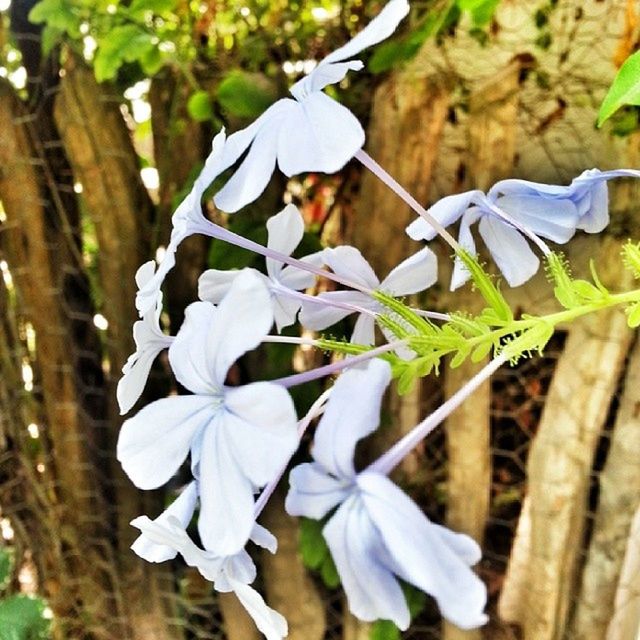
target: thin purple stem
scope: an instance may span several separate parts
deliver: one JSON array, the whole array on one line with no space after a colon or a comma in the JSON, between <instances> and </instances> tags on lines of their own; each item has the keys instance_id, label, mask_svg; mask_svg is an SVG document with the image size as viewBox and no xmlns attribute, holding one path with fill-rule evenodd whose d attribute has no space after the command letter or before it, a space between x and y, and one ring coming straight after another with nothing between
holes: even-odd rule
<instances>
[{"instance_id":1,"label":"thin purple stem","mask_svg":"<svg viewBox=\"0 0 640 640\"><path fill-rule=\"evenodd\" d=\"M352 304L335 300L331 298L324 298L320 295L314 296L285 287L285 286L273 283L271 287L273 291L301 301L343 309L351 313L362 313L376 318L379 314L372 310Z\"/></svg>"},{"instance_id":2,"label":"thin purple stem","mask_svg":"<svg viewBox=\"0 0 640 640\"><path fill-rule=\"evenodd\" d=\"M286 255L254 242L203 218L201 221L194 221L193 231L215 238L300 269L314 274L321 277L325 277L343 285L369 295L373 292L359 283L353 282L334 273L314 266L308 263Z\"/></svg>"},{"instance_id":3,"label":"thin purple stem","mask_svg":"<svg viewBox=\"0 0 640 640\"><path fill-rule=\"evenodd\" d=\"M508 360L505 356L499 355L489 363L468 382L431 414L409 432L386 452L371 464L366 470L387 475L412 450L444 420L467 398L502 365Z\"/></svg>"},{"instance_id":4,"label":"thin purple stem","mask_svg":"<svg viewBox=\"0 0 640 640\"><path fill-rule=\"evenodd\" d=\"M354 157L373 173L394 192L419 215L428 222L457 254L461 251L461 247L449 232L403 187L385 170L361 148Z\"/></svg>"},{"instance_id":5,"label":"thin purple stem","mask_svg":"<svg viewBox=\"0 0 640 640\"><path fill-rule=\"evenodd\" d=\"M382 354L387 353L407 344L407 340L398 340L372 349L362 354L345 358L335 363L316 368L309 371L280 378L270 381L283 387L289 388L340 372L344 369L367 361Z\"/></svg>"},{"instance_id":6,"label":"thin purple stem","mask_svg":"<svg viewBox=\"0 0 640 640\"><path fill-rule=\"evenodd\" d=\"M326 390L318 397L304 417L298 422L298 438L301 439L312 420L318 416L323 412L325 403L327 399L331 394L332 388ZM286 471L289 461L287 462L263 490L255 504L254 510L255 518L257 519L271 496L280 480Z\"/></svg>"},{"instance_id":7,"label":"thin purple stem","mask_svg":"<svg viewBox=\"0 0 640 640\"><path fill-rule=\"evenodd\" d=\"M516 220L487 197L483 194L482 198L474 199L476 204L487 209L497 217L507 224L511 226L533 242L541 251L547 257L551 252L549 248L543 240L527 227Z\"/></svg>"}]
</instances>

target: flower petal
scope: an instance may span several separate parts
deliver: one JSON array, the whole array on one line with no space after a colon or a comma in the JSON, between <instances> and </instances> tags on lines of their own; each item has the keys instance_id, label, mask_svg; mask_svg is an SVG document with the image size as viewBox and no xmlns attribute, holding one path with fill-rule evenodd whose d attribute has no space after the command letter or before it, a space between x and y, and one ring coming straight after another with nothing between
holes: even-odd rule
<instances>
[{"instance_id":1,"label":"flower petal","mask_svg":"<svg viewBox=\"0 0 640 640\"><path fill-rule=\"evenodd\" d=\"M273 323L273 315L271 298L263 276L248 269L236 276L227 294L216 308L208 302L191 303L185 313L185 320L169 351L169 359L177 379L187 388L194 392L213 395L217 394L224 383L229 368L240 356L259 345Z\"/></svg>"},{"instance_id":2,"label":"flower petal","mask_svg":"<svg viewBox=\"0 0 640 640\"><path fill-rule=\"evenodd\" d=\"M608 225L610 220L609 211L609 199L608 186L605 181L595 183L590 187L588 200L589 204L587 209L581 217L577 227L588 233L599 233Z\"/></svg>"},{"instance_id":3,"label":"flower petal","mask_svg":"<svg viewBox=\"0 0 640 640\"><path fill-rule=\"evenodd\" d=\"M320 64L306 76L297 82L290 88L290 92L298 101L302 101L312 93L320 91L330 84L334 84L340 82L347 74L350 70L357 71L362 69L364 64L359 60L339 63Z\"/></svg>"},{"instance_id":4,"label":"flower petal","mask_svg":"<svg viewBox=\"0 0 640 640\"><path fill-rule=\"evenodd\" d=\"M457 194L447 196L439 200L430 207L427 212L445 227L449 226L458 220L471 205L473 200L476 196L483 195L479 190L473 190ZM432 240L438 233L424 218L420 217L407 226L405 230L409 237L415 240Z\"/></svg>"},{"instance_id":5,"label":"flower petal","mask_svg":"<svg viewBox=\"0 0 640 640\"><path fill-rule=\"evenodd\" d=\"M251 534L254 524L254 508L253 485L240 465L235 459L233 449L223 425L224 419L221 415L217 415L204 431L199 468L201 501L198 527L203 546L218 556L232 556L243 549Z\"/></svg>"},{"instance_id":6,"label":"flower petal","mask_svg":"<svg viewBox=\"0 0 640 640\"><path fill-rule=\"evenodd\" d=\"M185 311L185 318L169 350L169 361L175 376L182 385L194 393L212 396L219 393L224 381L216 377L214 367L211 361L212 355L207 349L203 347L210 332L219 326L218 318L219 314L215 306L208 302L196 302L189 305Z\"/></svg>"},{"instance_id":7,"label":"flower petal","mask_svg":"<svg viewBox=\"0 0 640 640\"><path fill-rule=\"evenodd\" d=\"M380 289L394 296L400 296L413 294L422 291L435 283L437 279L437 259L434 253L429 248L425 247L396 266L380 284Z\"/></svg>"},{"instance_id":8,"label":"flower petal","mask_svg":"<svg viewBox=\"0 0 640 640\"><path fill-rule=\"evenodd\" d=\"M273 303L274 319L278 333L282 332L282 329L295 323L296 317L301 305L300 301L289 297L285 294L274 294L272 299Z\"/></svg>"},{"instance_id":9,"label":"flower petal","mask_svg":"<svg viewBox=\"0 0 640 640\"><path fill-rule=\"evenodd\" d=\"M565 243L574 236L579 217L578 211L574 203L568 199L555 199L545 198L533 195L521 195L509 194L496 199L496 205L536 234L558 243Z\"/></svg>"},{"instance_id":10,"label":"flower petal","mask_svg":"<svg viewBox=\"0 0 640 640\"><path fill-rule=\"evenodd\" d=\"M289 204L282 211L268 219L266 224L268 232L268 238L267 247L284 255L290 256L296 248L302 239L304 234L304 221L300 212L295 205ZM282 263L271 258L266 257L266 266L268 277L276 279L283 267Z\"/></svg>"},{"instance_id":11,"label":"flower petal","mask_svg":"<svg viewBox=\"0 0 640 640\"><path fill-rule=\"evenodd\" d=\"M390 0L376 17L371 20L357 35L344 45L331 53L321 61L320 66L352 58L361 51L384 40L394 33L398 25L409 12L409 3L405 0Z\"/></svg>"},{"instance_id":12,"label":"flower petal","mask_svg":"<svg viewBox=\"0 0 640 640\"><path fill-rule=\"evenodd\" d=\"M288 627L286 619L279 613L273 609L267 606L262 597L252 587L228 577L230 584L241 603L254 621L258 630L266 636L267 640L281 640L287 636L288 632Z\"/></svg>"},{"instance_id":13,"label":"flower petal","mask_svg":"<svg viewBox=\"0 0 640 640\"><path fill-rule=\"evenodd\" d=\"M350 611L359 619L365 621L373 621L379 619L392 620L402 631L409 627L410 615L402 589L393 574L380 559L386 555L382 541L366 510L358 492L356 492L342 504L324 527L323 532L346 594Z\"/></svg>"},{"instance_id":14,"label":"flower petal","mask_svg":"<svg viewBox=\"0 0 640 640\"><path fill-rule=\"evenodd\" d=\"M189 484L166 510L152 522L159 524L166 523L172 517L177 519L183 529L187 528L195 510L197 499L197 486L195 481ZM176 557L178 550L175 546L169 546L155 542L143 533L131 545L132 550L139 556L149 562L159 563Z\"/></svg>"},{"instance_id":15,"label":"flower petal","mask_svg":"<svg viewBox=\"0 0 640 640\"><path fill-rule=\"evenodd\" d=\"M475 244L470 227L481 217L482 213L478 207L471 207L462 217L459 230L458 243L474 257L477 253ZM465 283L469 279L470 275L466 267L460 258L456 256L449 290L454 291Z\"/></svg>"},{"instance_id":16,"label":"flower petal","mask_svg":"<svg viewBox=\"0 0 640 640\"><path fill-rule=\"evenodd\" d=\"M236 278L241 272L240 270L226 270L208 269L202 273L198 280L198 296L201 300L217 305L228 292L232 284Z\"/></svg>"},{"instance_id":17,"label":"flower petal","mask_svg":"<svg viewBox=\"0 0 640 640\"><path fill-rule=\"evenodd\" d=\"M291 516L303 516L315 519L322 519L328 512L347 498L349 494L349 489L352 485L351 481L339 480L329 475L319 464L314 462L300 464L292 469L289 476L290 488L285 501L285 509Z\"/></svg>"},{"instance_id":18,"label":"flower petal","mask_svg":"<svg viewBox=\"0 0 640 640\"><path fill-rule=\"evenodd\" d=\"M240 387L228 388L225 394L225 413L220 425L223 430L234 459L255 487L263 486L273 479L298 447L297 418L292 399L286 389L276 384L265 382L257 382Z\"/></svg>"},{"instance_id":19,"label":"flower petal","mask_svg":"<svg viewBox=\"0 0 640 640\"><path fill-rule=\"evenodd\" d=\"M325 249L323 255L324 262L336 274L362 286L371 289L379 288L380 282L374 271L358 249L351 246L345 245L333 248Z\"/></svg>"},{"instance_id":20,"label":"flower petal","mask_svg":"<svg viewBox=\"0 0 640 640\"><path fill-rule=\"evenodd\" d=\"M364 472L358 476L358 485L362 491L361 495L368 514L382 538L385 546L393 561L399 576L434 597L444 617L463 629L473 628L486 623L487 617L483 612L486 605L487 593L485 585L471 570L465 560L470 556L468 548L478 546L469 538L465 547L464 559L455 553L461 546L458 540L452 549L448 544L450 537L441 535L441 529L435 527L409 498L386 477L376 473ZM480 552L476 549L474 560Z\"/></svg>"},{"instance_id":21,"label":"flower petal","mask_svg":"<svg viewBox=\"0 0 640 640\"><path fill-rule=\"evenodd\" d=\"M480 233L498 267L511 287L515 287L521 285L529 279L538 271L540 261L530 248L527 242L517 230L509 225L490 215L484 215L480 221L479 226Z\"/></svg>"},{"instance_id":22,"label":"flower petal","mask_svg":"<svg viewBox=\"0 0 640 640\"><path fill-rule=\"evenodd\" d=\"M373 345L375 342L375 320L371 315L360 314L355 323L353 332L351 336L350 342L354 344L369 345Z\"/></svg>"},{"instance_id":23,"label":"flower petal","mask_svg":"<svg viewBox=\"0 0 640 640\"><path fill-rule=\"evenodd\" d=\"M340 305L352 305L360 307L370 308L372 299L358 291L332 291L319 294L312 300L303 301L299 319L301 324L308 329L321 330L333 325L352 313L357 313L358 309L344 308Z\"/></svg>"},{"instance_id":24,"label":"flower petal","mask_svg":"<svg viewBox=\"0 0 640 640\"><path fill-rule=\"evenodd\" d=\"M251 533L250 540L255 544L269 551L273 554L275 554L277 550L277 539L273 534L264 527L257 523L255 523Z\"/></svg>"},{"instance_id":25,"label":"flower petal","mask_svg":"<svg viewBox=\"0 0 640 640\"><path fill-rule=\"evenodd\" d=\"M117 445L117 457L125 472L136 486L142 489L154 489L166 483L174 474L185 460L193 440L201 429L212 419L215 409L209 396L175 396L155 401L145 407L133 417L125 421L120 432Z\"/></svg>"},{"instance_id":26,"label":"flower petal","mask_svg":"<svg viewBox=\"0 0 640 640\"><path fill-rule=\"evenodd\" d=\"M141 530L143 534L155 544L170 547L181 553L187 565L198 569L202 576L213 582L219 578L222 566L227 559L218 557L211 553L199 548L188 535L177 518L170 516L163 521L156 520L152 521L146 516L141 516L131 521L131 525Z\"/></svg>"},{"instance_id":27,"label":"flower petal","mask_svg":"<svg viewBox=\"0 0 640 640\"><path fill-rule=\"evenodd\" d=\"M373 359L364 366L347 370L340 375L333 388L323 416L316 431L313 450L313 458L328 472L340 479L351 479L355 474L353 459L356 443L377 428L380 420L380 410L383 394L391 379L391 371L388 363L379 359Z\"/></svg>"},{"instance_id":28,"label":"flower petal","mask_svg":"<svg viewBox=\"0 0 640 640\"><path fill-rule=\"evenodd\" d=\"M294 101L289 99L282 99L267 110L254 125L263 118L261 126L257 131L246 156L234 173L221 190L216 193L214 200L216 207L225 212L233 213L255 200L265 189L275 168L279 133L290 117L287 113L299 105ZM232 140L233 136L229 136L228 145Z\"/></svg>"},{"instance_id":29,"label":"flower petal","mask_svg":"<svg viewBox=\"0 0 640 640\"><path fill-rule=\"evenodd\" d=\"M280 126L277 150L278 167L288 177L308 171L334 173L341 169L356 153L363 146L365 138L364 130L356 117L345 107L322 92L315 92L306 97L302 103L292 101L295 106L287 116L286 126ZM290 134L295 130L295 138Z\"/></svg>"},{"instance_id":30,"label":"flower petal","mask_svg":"<svg viewBox=\"0 0 640 640\"><path fill-rule=\"evenodd\" d=\"M278 282L289 289L298 290L307 289L315 284L316 275L292 265L288 265L282 269L278 278ZM321 268L324 264L323 251L320 251L303 257L299 260L317 268Z\"/></svg>"}]
</instances>

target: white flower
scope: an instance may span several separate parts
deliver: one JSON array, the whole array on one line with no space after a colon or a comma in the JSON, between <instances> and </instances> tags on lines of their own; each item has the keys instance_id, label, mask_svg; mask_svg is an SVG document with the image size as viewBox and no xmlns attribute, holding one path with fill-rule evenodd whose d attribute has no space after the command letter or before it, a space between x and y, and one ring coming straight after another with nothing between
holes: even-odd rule
<instances>
[{"instance_id":1,"label":"white flower","mask_svg":"<svg viewBox=\"0 0 640 640\"><path fill-rule=\"evenodd\" d=\"M224 383L229 367L245 352L256 347L267 334L273 322L269 292L259 278L247 271L239 276L218 308L206 302L197 302L187 307L185 321L169 350L169 360L178 381L195 395L171 397L153 402L123 424L116 454L126 473L138 488L153 489L166 483L177 470L190 452L192 470L200 485L201 504L199 530L204 546L219 555L232 555L244 546L253 525L254 491L268 483L288 460L297 447L297 420L292 400L284 388L273 383L258 382L235 388L226 387Z\"/></svg>"},{"instance_id":2,"label":"white flower","mask_svg":"<svg viewBox=\"0 0 640 640\"><path fill-rule=\"evenodd\" d=\"M195 233L205 231L209 221L202 215L202 197L205 191L220 173L224 170L222 153L225 146L225 132L223 128L214 138L212 142L212 149L199 176L195 181L190 192L179 205L172 217L173 227L169 244L166 249L164 257L156 272L139 290L136 297L136 306L141 316L145 316L155 303L161 286L167 273L175 266L175 254L180 243L187 237Z\"/></svg>"},{"instance_id":3,"label":"white flower","mask_svg":"<svg viewBox=\"0 0 640 640\"><path fill-rule=\"evenodd\" d=\"M609 221L607 180L619 177L640 177L640 172L626 169L601 172L597 169L585 171L566 186L553 185L513 179L499 181L485 194L477 190L445 197L434 204L428 212L445 227L461 219L458 242L464 248L474 255L476 250L470 226L479 221L478 230L494 260L510 286L522 285L537 272L540 262L519 230L496 214L496 206L516 224L539 236L560 244L568 242L579 229L593 234L602 231ZM432 240L437 233L426 220L419 218L411 223L406 230L413 240ZM454 268L451 286L452 291L468 280L469 274L458 258Z\"/></svg>"},{"instance_id":4,"label":"white flower","mask_svg":"<svg viewBox=\"0 0 640 640\"><path fill-rule=\"evenodd\" d=\"M344 166L364 144L365 135L360 123L350 111L323 93L322 89L343 79L349 70L359 70L363 66L360 60L348 60L363 50L389 37L409 11L408 0L391 0L367 26L349 42L323 59L310 74L292 86L291 93L295 99L283 98L270 107L250 126L229 136L224 151L224 168L231 166L249 149L246 156L234 174L214 198L217 208L227 212L234 212L256 199L265 188L277 163L281 171L288 176L310 171L334 173Z\"/></svg>"},{"instance_id":5,"label":"white flower","mask_svg":"<svg viewBox=\"0 0 640 640\"><path fill-rule=\"evenodd\" d=\"M123 375L117 386L117 398L121 414L127 413L139 398L144 388L154 360L160 352L171 345L173 338L163 333L160 324L160 317L162 310L162 294L157 290L155 305L146 312L141 320L135 322L133 328L133 335L137 350L129 357L122 369ZM155 269L154 261L150 261L141 265L136 274L136 282L139 289L143 288L153 277Z\"/></svg>"},{"instance_id":6,"label":"white flower","mask_svg":"<svg viewBox=\"0 0 640 640\"><path fill-rule=\"evenodd\" d=\"M182 555L187 565L197 568L201 575L214 583L214 588L221 593L233 591L256 624L257 628L270 640L280 640L287 636L287 622L283 616L266 605L261 596L249 585L256 577L255 565L244 548L232 555L222 556L200 548L193 542L185 531L186 525L182 520L169 512L175 503L156 520L151 520L145 516L140 516L130 523L143 533L132 548L140 555L134 546L143 538L146 547L165 550L162 555L158 554L151 562L158 562L175 557L178 552ZM250 538L257 544L275 553L275 538L265 529L256 524Z\"/></svg>"},{"instance_id":7,"label":"white flower","mask_svg":"<svg viewBox=\"0 0 640 640\"><path fill-rule=\"evenodd\" d=\"M378 278L359 250L350 246L340 246L323 252L323 261L336 274L346 277L367 289L382 291L395 297L413 294L423 290L434 284L437 278L437 260L435 255L430 249L425 248L405 260L391 271L381 283ZM385 307L372 297L359 291L346 290L322 293L315 297L319 301L326 301L327 304L304 302L300 316L300 323L311 330L323 330L360 309L366 310L358 316L351 339L355 343L369 345L375 342L375 313L385 313ZM349 305L354 306L353 310L345 308ZM331 302L346 306L333 306Z\"/></svg>"},{"instance_id":8,"label":"white flower","mask_svg":"<svg viewBox=\"0 0 640 640\"><path fill-rule=\"evenodd\" d=\"M315 275L293 266L284 266L282 262L266 257L267 276L254 272L264 280L270 291L274 307L274 318L278 331L294 323L301 303L292 293L311 287L315 281ZM304 222L299 210L291 203L267 221L268 239L267 248L289 257L302 240L304 233ZM225 271L209 269L200 276L198 294L201 299L216 304L224 297L240 271ZM319 252L302 258L302 261L317 267L322 266L322 254Z\"/></svg>"},{"instance_id":9,"label":"white flower","mask_svg":"<svg viewBox=\"0 0 640 640\"><path fill-rule=\"evenodd\" d=\"M403 631L410 625L410 613L397 577L434 596L444 617L462 628L471 628L485 624L486 587L469 568L480 560L481 550L469 536L454 533L444 527L431 523L415 504L384 475L366 470L357 474L352 461L357 441L375 430L379 422L381 399L390 379L390 367L385 361L373 360L363 369L352 369L342 374L334 386L324 415L316 431L313 452L314 462L300 465L291 471L291 488L286 501L288 513L319 519L338 507L326 523L323 532L346 593L350 610L356 617L366 621L381 619L391 620Z\"/></svg>"}]
</instances>

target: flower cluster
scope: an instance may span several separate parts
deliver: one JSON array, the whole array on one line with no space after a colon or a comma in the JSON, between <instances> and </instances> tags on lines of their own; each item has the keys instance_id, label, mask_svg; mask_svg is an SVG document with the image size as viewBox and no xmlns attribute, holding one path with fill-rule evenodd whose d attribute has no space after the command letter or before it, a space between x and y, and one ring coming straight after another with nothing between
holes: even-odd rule
<instances>
[{"instance_id":1,"label":"flower cluster","mask_svg":"<svg viewBox=\"0 0 640 640\"><path fill-rule=\"evenodd\" d=\"M383 397L393 375L423 376L452 344L483 334L499 346L511 313L502 313L500 293L473 258L476 251L470 227L478 221L480 234L509 285L519 285L534 274L540 263L527 241L550 253L541 238L566 243L578 229L596 233L608 223L607 179L640 175L636 170L586 171L565 188L512 179L497 183L485 194L477 190L444 198L426 211L407 194L405 199L421 216L406 229L414 240L431 240L438 231L456 250L453 289L472 276L494 313L476 321L410 308L397 299L422 292L437 281L436 256L428 247L420 247L381 281L358 250L349 246L330 247L299 259L291 256L302 240L305 222L292 204L267 221L268 241L264 247L211 222L202 212L202 195L217 177L241 161L213 200L219 209L232 214L260 196L277 164L287 177L305 171L334 172L355 156L400 194L406 193L362 150L365 134L355 116L321 90L363 67L353 56L391 35L410 9L406 0L391 0L368 26L291 88L292 97L279 100L250 126L227 137L223 130L216 136L202 172L173 216L173 231L162 263L146 262L136 274L138 319L133 328L136 350L124 366L117 395L122 413L128 413L140 398L154 360L164 348L177 382L189 393L154 401L123 422L116 453L127 475L140 489L154 489L168 483L189 459L189 477L179 497L154 520L142 515L131 523L142 532L131 548L149 562L162 562L180 555L222 592L233 591L269 640L286 637L287 623L251 586L257 570L245 548L250 541L275 553L278 541L256 521L298 446L302 432L324 411L314 436L313 461L293 468L286 506L289 514L324 520L323 534L346 592L350 610L362 620L388 619L404 630L411 622L400 580L433 596L445 618L464 629L485 624L486 587L470 568L480 560L480 547L470 538L429 521L420 510L387 476L393 467L508 357L501 353L463 389L363 471L356 470L353 459L356 443L377 429ZM184 324L173 337L161 330L162 282L175 263L179 243L196 232L255 251L266 257L265 272L249 269L232 271L208 270L199 279L199 298L186 309ZM240 357L267 341L305 343L351 355L329 365L276 380L229 386L228 371ZM341 374L304 417L299 420L288 387L331 374ZM350 341L271 335L298 322L311 332L325 329L353 314L357 315ZM331 280L345 289L310 295L319 277ZM442 228L461 220L457 244ZM197 509L198 546L187 531ZM491 333L497 325L502 333L494 340ZM374 347L380 336L389 344Z\"/></svg>"}]
</instances>

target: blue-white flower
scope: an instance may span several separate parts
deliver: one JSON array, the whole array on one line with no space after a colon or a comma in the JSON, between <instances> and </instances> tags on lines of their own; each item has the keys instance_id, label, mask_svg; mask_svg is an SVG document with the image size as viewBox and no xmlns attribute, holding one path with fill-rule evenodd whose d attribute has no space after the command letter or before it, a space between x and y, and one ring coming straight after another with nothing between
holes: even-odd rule
<instances>
[{"instance_id":1,"label":"blue-white flower","mask_svg":"<svg viewBox=\"0 0 640 640\"><path fill-rule=\"evenodd\" d=\"M200 232L206 232L206 228L209 223L202 213L202 195L220 173L224 170L222 153L225 146L226 135L223 128L214 138L212 142L212 149L201 172L195 181L191 190L179 205L172 217L172 231L169 244L166 249L165 254L156 272L151 274L144 286L140 286L136 298L136 306L141 316L145 316L155 305L160 288L167 274L175 264L175 254L180 243L188 236Z\"/></svg>"},{"instance_id":2,"label":"blue-white flower","mask_svg":"<svg viewBox=\"0 0 640 640\"><path fill-rule=\"evenodd\" d=\"M349 246L341 246L323 251L322 260L334 273L347 278L372 291L379 290L396 297L417 293L434 284L437 278L437 258L430 249L425 248L405 260L392 270L382 282L378 278L369 264L357 248ZM359 291L346 290L321 293L316 298L317 302L303 302L300 321L303 326L313 330L322 330L336 323L350 314L360 312L356 321L351 339L355 343L369 345L375 342L375 314L386 312L385 308L371 296Z\"/></svg>"},{"instance_id":3,"label":"blue-white flower","mask_svg":"<svg viewBox=\"0 0 640 640\"><path fill-rule=\"evenodd\" d=\"M462 247L475 254L475 244L470 227L479 220L479 232L497 265L511 286L518 286L534 275L539 267L539 260L516 226L559 244L567 243L579 229L594 234L604 229L609 221L607 181L617 177L640 177L640 172L632 170L601 171L594 169L583 172L567 186L550 185L515 179L504 180L497 183L485 194L477 190L445 197L431 207L428 212L446 227L460 219L459 242ZM421 217L407 227L408 236L416 240L431 240L437 232ZM450 288L455 289L468 279L468 273L458 259ZM512 220L511 225L497 214L496 207Z\"/></svg>"},{"instance_id":4,"label":"blue-white flower","mask_svg":"<svg viewBox=\"0 0 640 640\"><path fill-rule=\"evenodd\" d=\"M267 257L266 262L267 275L254 272L263 279L270 290L274 309L274 318L278 331L294 323L301 303L294 292L309 288L315 283L315 275L293 266L286 266L280 261ZM290 204L267 221L268 240L267 247L289 257L302 240L304 233L304 221L297 207ZM204 272L200 277L198 293L200 299L216 304L224 297L240 271L226 271L211 269ZM303 262L319 267L322 265L322 254L319 252L302 258Z\"/></svg>"},{"instance_id":5,"label":"blue-white flower","mask_svg":"<svg viewBox=\"0 0 640 640\"><path fill-rule=\"evenodd\" d=\"M139 398L144 388L154 360L161 351L171 345L173 338L163 333L160 324L160 317L162 310L162 294L157 290L155 306L146 311L142 319L134 323L133 332L136 350L128 359L122 369L123 375L117 386L117 397L121 414L127 413ZM153 277L156 268L152 260L140 266L135 277L139 289L143 288Z\"/></svg>"},{"instance_id":6,"label":"blue-white flower","mask_svg":"<svg viewBox=\"0 0 640 640\"><path fill-rule=\"evenodd\" d=\"M313 452L314 462L300 465L292 470L290 477L291 488L286 501L286 509L291 514L320 519L337 507L322 530L345 590L351 612L364 621L380 619L392 620L401 630L410 625L410 615L398 578L410 583L434 597L444 617L462 628L476 627L485 623L486 587L469 568L481 558L480 548L471 538L431 523L415 504L384 475L366 470L357 474L352 458L357 441L375 430L379 422L381 399L390 379L390 366L383 361L373 360L363 369L352 369L342 374L334 386L324 415L316 431Z\"/></svg>"},{"instance_id":7,"label":"blue-white flower","mask_svg":"<svg viewBox=\"0 0 640 640\"><path fill-rule=\"evenodd\" d=\"M187 308L185 321L169 349L169 360L178 381L194 395L174 396L153 402L123 424L118 443L117 455L126 473L140 489L153 489L167 482L190 453L192 470L199 483L201 505L198 531L205 547L220 556L232 555L244 547L253 526L254 492L273 478L297 448L297 420L292 400L284 388L273 383L259 382L232 388L225 386L225 379L230 366L245 352L256 347L267 334L273 322L270 295L262 281L249 271L240 275L218 307L206 302L195 302Z\"/></svg>"},{"instance_id":8,"label":"blue-white flower","mask_svg":"<svg viewBox=\"0 0 640 640\"><path fill-rule=\"evenodd\" d=\"M227 212L234 212L256 199L265 188L277 164L285 175L290 176L309 171L334 173L344 166L364 144L365 135L360 123L349 110L322 92L324 87L341 81L349 70L360 70L363 65L360 60L350 60L361 51L389 37L409 11L408 0L391 0L367 26L349 42L323 59L311 73L291 87L292 97L279 100L269 108L250 126L229 136L224 149L224 168L231 166L248 150L247 154L234 174L214 198L217 208Z\"/></svg>"},{"instance_id":9,"label":"blue-white flower","mask_svg":"<svg viewBox=\"0 0 640 640\"><path fill-rule=\"evenodd\" d=\"M231 556L223 556L199 547L191 540L186 531L185 514L193 514L196 494L193 482L164 513L153 521L146 516L140 516L130 523L140 530L141 534L132 547L137 554L151 562L161 562L175 557L178 552L182 555L187 565L197 568L201 575L214 583L214 588L220 592L234 592L261 632L270 640L280 640L287 636L287 623L283 616L266 605L263 599L249 584L255 580L256 570L254 563L244 548ZM274 553L277 545L274 535L255 523L250 540Z\"/></svg>"}]
</instances>

